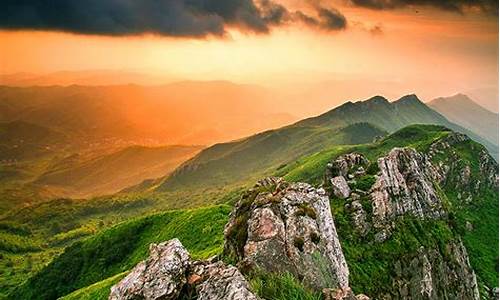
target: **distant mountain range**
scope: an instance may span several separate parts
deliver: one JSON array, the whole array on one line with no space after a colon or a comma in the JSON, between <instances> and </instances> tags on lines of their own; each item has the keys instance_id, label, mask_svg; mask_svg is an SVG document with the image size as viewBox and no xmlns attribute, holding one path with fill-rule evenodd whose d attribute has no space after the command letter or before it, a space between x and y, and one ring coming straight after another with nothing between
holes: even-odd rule
<instances>
[{"instance_id":1,"label":"distant mountain range","mask_svg":"<svg viewBox=\"0 0 500 300\"><path fill-rule=\"evenodd\" d=\"M499 139L499 115L488 110L481 106L464 94L458 94L453 96L437 98L428 103L431 108L437 111L444 116L450 121L470 130L487 139L494 144L498 145Z\"/></svg>"},{"instance_id":2,"label":"distant mountain range","mask_svg":"<svg viewBox=\"0 0 500 300\"><path fill-rule=\"evenodd\" d=\"M76 86L14 87L0 86L0 122L23 121L53 129L66 134L72 140L91 142L100 141L104 139L127 140L144 143L151 141L163 144L210 144L229 140L288 124L296 119L292 116L285 113L280 106L275 104L266 89L250 85L241 85L223 81L197 82L193 80L158 86L121 85L101 86Z\"/></svg>"},{"instance_id":3,"label":"distant mountain range","mask_svg":"<svg viewBox=\"0 0 500 300\"><path fill-rule=\"evenodd\" d=\"M289 163L301 156L313 153L328 146L367 143L372 141L375 137L383 135L387 132L392 132L412 124L430 124L441 125L462 133L466 133L474 139L482 143L497 157L499 148L471 131L449 121L443 116L426 105L414 95L407 95L392 103L380 96L376 96L364 101L348 102L319 116L303 120L289 126L274 130L267 131L250 137L232 142L215 145L204 150L192 159L182 165L170 175L166 177L158 187L159 191L185 187L203 186L207 184L221 183L226 185L246 180L252 176L263 176L270 167Z\"/></svg>"}]
</instances>

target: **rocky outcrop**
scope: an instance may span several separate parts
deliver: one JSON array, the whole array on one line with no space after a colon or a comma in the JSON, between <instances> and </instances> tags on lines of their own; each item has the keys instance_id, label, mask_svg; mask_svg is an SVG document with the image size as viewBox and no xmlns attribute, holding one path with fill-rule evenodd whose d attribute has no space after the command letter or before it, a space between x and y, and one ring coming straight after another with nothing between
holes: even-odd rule
<instances>
[{"instance_id":1,"label":"rocky outcrop","mask_svg":"<svg viewBox=\"0 0 500 300\"><path fill-rule=\"evenodd\" d=\"M288 183L278 178L272 178L260 182L237 203L225 228L225 254L234 258L238 261L241 268L247 268L279 273L288 272L294 275L310 287L319 291L324 288L347 288L349 284L348 279L349 273L337 234L330 208L329 198L323 189L317 189L308 184L302 183Z\"/></svg>"},{"instance_id":2,"label":"rocky outcrop","mask_svg":"<svg viewBox=\"0 0 500 300\"><path fill-rule=\"evenodd\" d=\"M421 218L439 218L445 214L441 200L438 196L434 186L433 180L436 176L435 171L433 167L424 155L411 148L393 148L386 157L379 158L378 163L380 171L377 179L371 190L370 194L373 208L373 222L375 227L383 227L397 216L410 215Z\"/></svg>"},{"instance_id":3,"label":"rocky outcrop","mask_svg":"<svg viewBox=\"0 0 500 300\"><path fill-rule=\"evenodd\" d=\"M221 262L218 262L205 265L201 271L198 265L197 274L200 283L196 285L197 300L213 300L228 299L235 300L239 299L252 300L260 299L252 293L246 280L236 267L232 266L228 266Z\"/></svg>"},{"instance_id":4,"label":"rocky outcrop","mask_svg":"<svg viewBox=\"0 0 500 300\"><path fill-rule=\"evenodd\" d=\"M333 194L338 198L343 199L344 199L350 196L351 190L347 182L343 176L336 176L330 180L331 185Z\"/></svg>"},{"instance_id":5,"label":"rocky outcrop","mask_svg":"<svg viewBox=\"0 0 500 300\"><path fill-rule=\"evenodd\" d=\"M150 255L146 260L140 263L122 280L111 288L109 300L135 300L139 299L152 300L185 299L214 300L258 300L259 298L252 293L247 282L241 273L235 267L226 265L222 262L204 261L192 261L188 252L177 238L157 245L152 244L150 248Z\"/></svg>"},{"instance_id":6,"label":"rocky outcrop","mask_svg":"<svg viewBox=\"0 0 500 300\"><path fill-rule=\"evenodd\" d=\"M334 177L339 176L348 177L348 174L352 173L359 170L357 168L366 166L369 162L362 154L356 153L350 153L338 157L327 165L326 178L328 180ZM352 170L355 168L356 166L356 170Z\"/></svg>"},{"instance_id":7,"label":"rocky outcrop","mask_svg":"<svg viewBox=\"0 0 500 300\"><path fill-rule=\"evenodd\" d=\"M350 213L353 225L360 234L364 236L369 230L371 226L367 219L367 213L363 207L359 200L359 196L355 197L352 197L352 202L345 204L346 211Z\"/></svg>"},{"instance_id":8,"label":"rocky outcrop","mask_svg":"<svg viewBox=\"0 0 500 300\"><path fill-rule=\"evenodd\" d=\"M445 248L449 254L447 259L444 259L438 249L427 249L421 248L415 256L402 259L397 261L394 266L394 271L395 275L393 279L394 294L386 296L391 299L424 299L428 300L441 299L469 299L480 300L478 286L475 274L470 265L466 249L460 241L455 241L448 244Z\"/></svg>"},{"instance_id":9,"label":"rocky outcrop","mask_svg":"<svg viewBox=\"0 0 500 300\"><path fill-rule=\"evenodd\" d=\"M491 156L485 148L480 145L473 143L468 136L459 133L451 132L446 136L431 144L426 154L429 160L437 160L434 165L437 172L436 180L442 185L450 185L460 193L460 198L470 201L479 190L484 188L491 189L498 189L499 181L498 163ZM463 160L458 152L457 147L465 143L469 143L473 150L477 152L479 165L477 170L481 175L480 179L471 177L471 168L470 161Z\"/></svg>"},{"instance_id":10,"label":"rocky outcrop","mask_svg":"<svg viewBox=\"0 0 500 300\"><path fill-rule=\"evenodd\" d=\"M177 238L157 245L153 243L150 247L150 255L147 260L140 263L119 283L111 288L110 300L145 299L177 299L186 281L186 272L189 267L190 261L189 254Z\"/></svg>"}]
</instances>

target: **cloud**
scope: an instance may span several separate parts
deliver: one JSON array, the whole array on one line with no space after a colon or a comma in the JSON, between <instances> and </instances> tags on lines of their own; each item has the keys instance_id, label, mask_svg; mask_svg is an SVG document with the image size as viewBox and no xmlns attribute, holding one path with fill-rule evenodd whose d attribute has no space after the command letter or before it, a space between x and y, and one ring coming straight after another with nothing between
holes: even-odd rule
<instances>
[{"instance_id":1,"label":"cloud","mask_svg":"<svg viewBox=\"0 0 500 300\"><path fill-rule=\"evenodd\" d=\"M271 0L84 0L3 0L0 9L0 29L14 30L25 29L60 31L84 34L109 35L123 36L150 33L168 36L191 37L200 38L208 36L226 36L228 27L235 27L242 31L256 33L268 33L273 26L281 26L299 21L309 25L332 30L344 29L346 22L344 16L336 10L324 9L318 9L318 18L311 17L301 12L291 13L286 7ZM305 17L296 18L299 14ZM311 21L305 22L305 18Z\"/></svg>"},{"instance_id":2,"label":"cloud","mask_svg":"<svg viewBox=\"0 0 500 300\"><path fill-rule=\"evenodd\" d=\"M306 14L301 11L295 11L292 18L296 21L300 22L310 27L315 27L327 31L332 31L345 29L347 26L347 22L345 17L338 11L334 9L329 9L321 7L317 7L317 12L318 18Z\"/></svg>"},{"instance_id":3,"label":"cloud","mask_svg":"<svg viewBox=\"0 0 500 300\"><path fill-rule=\"evenodd\" d=\"M498 7L499 3L498 0L350 0L351 3L358 6L374 9L391 9L402 8L412 6L429 6L448 11L462 13L467 9L477 9L487 14L498 15Z\"/></svg>"}]
</instances>

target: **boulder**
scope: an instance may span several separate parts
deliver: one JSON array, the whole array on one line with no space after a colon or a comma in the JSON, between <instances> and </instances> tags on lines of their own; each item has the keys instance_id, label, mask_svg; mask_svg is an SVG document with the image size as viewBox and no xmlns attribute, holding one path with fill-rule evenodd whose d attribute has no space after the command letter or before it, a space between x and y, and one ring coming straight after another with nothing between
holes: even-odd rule
<instances>
[{"instance_id":1,"label":"boulder","mask_svg":"<svg viewBox=\"0 0 500 300\"><path fill-rule=\"evenodd\" d=\"M351 190L347 182L343 176L337 176L333 178L330 181L332 187L332 191L335 196L341 199L344 199L350 196Z\"/></svg>"},{"instance_id":2,"label":"boulder","mask_svg":"<svg viewBox=\"0 0 500 300\"><path fill-rule=\"evenodd\" d=\"M260 299L251 292L249 285L243 276L235 266L228 266L221 262L211 264L205 267L202 277L207 278L196 286L197 296L198 300L256 300Z\"/></svg>"},{"instance_id":3,"label":"boulder","mask_svg":"<svg viewBox=\"0 0 500 300\"><path fill-rule=\"evenodd\" d=\"M198 261L192 261L187 251L177 238L157 245L152 244L150 248L150 256L144 261L140 263L122 280L111 288L110 300L142 299L149 300L188 299L209 300L260 300L251 291L248 283L236 267L212 260Z\"/></svg>"},{"instance_id":4,"label":"boulder","mask_svg":"<svg viewBox=\"0 0 500 300\"><path fill-rule=\"evenodd\" d=\"M111 288L110 300L143 299L160 299L165 300L177 298L186 282L186 272L190 263L190 255L177 238L157 245L153 243L150 247L150 255L146 260L140 263L122 280L117 284Z\"/></svg>"},{"instance_id":5,"label":"boulder","mask_svg":"<svg viewBox=\"0 0 500 300\"><path fill-rule=\"evenodd\" d=\"M291 273L310 287L319 291L325 288L348 288L348 269L337 234L330 208L329 198L323 189L317 189L306 183L288 183L280 179L269 180L261 181L252 189L246 193L236 205L225 228L225 254L237 260L241 269L246 269L280 273L286 272Z\"/></svg>"}]
</instances>

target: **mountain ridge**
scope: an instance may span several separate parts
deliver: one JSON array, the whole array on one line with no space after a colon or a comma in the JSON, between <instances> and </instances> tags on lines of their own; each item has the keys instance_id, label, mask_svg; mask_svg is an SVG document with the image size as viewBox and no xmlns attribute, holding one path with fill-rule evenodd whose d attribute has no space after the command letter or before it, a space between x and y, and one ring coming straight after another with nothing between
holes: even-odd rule
<instances>
[{"instance_id":1,"label":"mountain ridge","mask_svg":"<svg viewBox=\"0 0 500 300\"><path fill-rule=\"evenodd\" d=\"M485 108L466 95L460 93L452 96L437 98L427 103L429 106L443 115L451 121L480 135L491 142L498 145L498 131L499 125L498 121L499 115Z\"/></svg>"}]
</instances>

